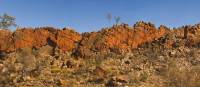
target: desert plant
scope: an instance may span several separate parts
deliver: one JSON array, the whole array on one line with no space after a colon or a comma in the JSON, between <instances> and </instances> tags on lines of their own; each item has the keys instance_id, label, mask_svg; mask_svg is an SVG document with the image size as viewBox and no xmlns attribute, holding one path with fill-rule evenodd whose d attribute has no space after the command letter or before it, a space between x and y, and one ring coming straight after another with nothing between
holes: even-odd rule
<instances>
[{"instance_id":1,"label":"desert plant","mask_svg":"<svg viewBox=\"0 0 200 87\"><path fill-rule=\"evenodd\" d=\"M121 19L121 17L117 16L116 15L115 20L116 24L120 24L119 23Z\"/></svg>"},{"instance_id":2,"label":"desert plant","mask_svg":"<svg viewBox=\"0 0 200 87\"><path fill-rule=\"evenodd\" d=\"M2 14L4 15L0 16L0 28L5 29L6 29L12 26L17 26L15 22L15 20L16 18L7 14Z\"/></svg>"},{"instance_id":3,"label":"desert plant","mask_svg":"<svg viewBox=\"0 0 200 87\"><path fill-rule=\"evenodd\" d=\"M106 17L108 20L110 25L111 25L112 15L113 14L108 13L106 16Z\"/></svg>"},{"instance_id":4,"label":"desert plant","mask_svg":"<svg viewBox=\"0 0 200 87\"><path fill-rule=\"evenodd\" d=\"M140 81L145 82L148 78L149 76L147 72L143 72L140 77Z\"/></svg>"}]
</instances>

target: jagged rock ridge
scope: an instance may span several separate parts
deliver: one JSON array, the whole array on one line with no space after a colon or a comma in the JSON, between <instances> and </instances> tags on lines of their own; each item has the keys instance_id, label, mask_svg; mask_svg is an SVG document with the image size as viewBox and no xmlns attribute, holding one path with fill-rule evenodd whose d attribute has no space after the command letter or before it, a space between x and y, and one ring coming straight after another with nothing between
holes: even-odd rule
<instances>
[{"instance_id":1,"label":"jagged rock ridge","mask_svg":"<svg viewBox=\"0 0 200 87\"><path fill-rule=\"evenodd\" d=\"M81 34L70 29L65 29L61 30L50 27L37 28L35 29L29 28L17 29L16 31L12 32L8 30L1 30L0 33L0 51L7 52L12 52L25 47L36 48L36 49L46 45L49 45L53 47L57 47L62 51L66 51L70 52L72 51L76 54L74 55L83 56L87 56L95 52L115 52L121 53L130 51L145 43L151 42L157 40L162 37L163 38L165 38L165 42L161 44L168 48L170 48L178 43L180 43L185 46L195 46L199 43L199 39L198 38L200 35L200 28L198 24L193 26L185 26L175 29L170 29L162 25L157 29L153 24L144 22L138 22L133 26L128 26L127 24L115 25L114 26L109 28L105 28L97 32L93 32L85 33Z\"/></svg>"},{"instance_id":2,"label":"jagged rock ridge","mask_svg":"<svg viewBox=\"0 0 200 87\"><path fill-rule=\"evenodd\" d=\"M0 49L1 51L10 52L15 51L18 49L26 47L35 48L39 48L43 46L48 45L55 47L57 47L64 51L70 51L75 48L75 46L76 42L80 40L81 38L80 34L72 30L66 29L60 30L49 27L47 27L43 28L29 29L30 28L19 29L13 32L6 30L1 30L0 33L0 39L1 37L0 45Z\"/></svg>"}]
</instances>

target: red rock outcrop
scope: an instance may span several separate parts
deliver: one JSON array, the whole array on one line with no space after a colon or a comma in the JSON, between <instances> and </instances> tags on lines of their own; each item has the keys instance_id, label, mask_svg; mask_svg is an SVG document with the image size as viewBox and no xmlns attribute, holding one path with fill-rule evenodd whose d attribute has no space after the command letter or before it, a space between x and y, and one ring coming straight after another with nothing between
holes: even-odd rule
<instances>
[{"instance_id":1,"label":"red rock outcrop","mask_svg":"<svg viewBox=\"0 0 200 87\"><path fill-rule=\"evenodd\" d=\"M80 43L80 45L77 51L78 55L85 56L87 56L93 52L118 51L127 51L136 48L140 45L147 42L150 42L159 38L165 35L167 30L163 27L161 27L158 29L155 28L153 24L143 22L139 22L133 27L131 27L125 24L119 25L114 26L108 29L104 29L98 32L94 32L88 33L83 34L82 37L83 37Z\"/></svg>"},{"instance_id":2,"label":"red rock outcrop","mask_svg":"<svg viewBox=\"0 0 200 87\"><path fill-rule=\"evenodd\" d=\"M74 31L69 29L65 29L61 30L59 29L55 29L51 27L46 27L33 29L31 28L17 29L16 31L12 32L8 30L0 30L0 51L11 52L24 47L39 48L43 46L48 45L55 47L57 47L63 51L70 51L75 50L75 54L79 55L80 56L85 56L92 55L92 53L99 52L115 52L120 53L129 51L145 43L150 42L157 40L159 40L159 38L164 37L165 39L164 44L162 41L162 46L163 44L165 48L171 48L175 45L177 47L179 42L185 46L191 47L194 46L199 46L200 40L198 39L200 36L200 26L199 24L192 26L186 26L171 30L166 27L161 25L158 29L153 24L149 23L142 22L138 22L133 26L129 26L126 24L119 25L115 25L112 27L103 29L97 32L83 33L82 35Z\"/></svg>"},{"instance_id":3,"label":"red rock outcrop","mask_svg":"<svg viewBox=\"0 0 200 87\"><path fill-rule=\"evenodd\" d=\"M71 49L75 48L76 44L76 42L80 41L81 37L80 35L72 30L64 30L60 31L60 29L57 33L56 37L56 41L55 41L57 45L61 50L66 51L73 50Z\"/></svg>"},{"instance_id":4,"label":"red rock outcrop","mask_svg":"<svg viewBox=\"0 0 200 87\"><path fill-rule=\"evenodd\" d=\"M1 38L0 45L0 50L3 51L9 52L14 51L18 49L26 47L37 48L41 47L48 44L50 45L55 44L53 45L57 46L64 51L70 51L75 48L75 42L79 41L81 39L81 35L78 33L74 31L68 29L62 30L55 29L48 27L44 28L32 29L25 28L27 29L19 29L14 32L13 32L6 30L1 30L0 33L0 40Z\"/></svg>"}]
</instances>

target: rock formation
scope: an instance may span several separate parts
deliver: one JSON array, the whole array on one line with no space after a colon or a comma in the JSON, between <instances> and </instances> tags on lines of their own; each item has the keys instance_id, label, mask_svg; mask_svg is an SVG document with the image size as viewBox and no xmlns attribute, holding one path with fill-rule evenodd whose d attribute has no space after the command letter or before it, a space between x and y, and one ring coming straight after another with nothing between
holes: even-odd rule
<instances>
[{"instance_id":1,"label":"rock formation","mask_svg":"<svg viewBox=\"0 0 200 87\"><path fill-rule=\"evenodd\" d=\"M13 32L6 30L1 30L0 33L0 39L1 37L0 46L0 50L3 51L10 52L15 51L18 49L26 47L35 48L37 48L36 49L46 45L50 45L54 47L57 47L64 51L70 51L76 47L75 43L81 39L81 35L78 33L72 30L60 30L49 27L43 27L45 28L28 29L30 28L19 29Z\"/></svg>"},{"instance_id":2,"label":"rock formation","mask_svg":"<svg viewBox=\"0 0 200 87\"><path fill-rule=\"evenodd\" d=\"M26 28L18 29L12 32L8 30L0 29L0 87L52 87L106 87L179 87L183 86L188 87L199 87L200 83L200 38L200 25L198 24L191 26L186 26L170 29L163 25L156 28L153 24L141 21L132 26L128 26L127 24L115 25L111 27L102 29L102 30L95 32L78 33L71 29L63 28L65 29L56 29L51 27L31 28Z\"/></svg>"},{"instance_id":3,"label":"rock formation","mask_svg":"<svg viewBox=\"0 0 200 87\"><path fill-rule=\"evenodd\" d=\"M0 51L8 52L12 52L25 47L36 48L36 49L46 45L49 45L53 47L58 47L61 51L65 52L66 51L73 51L76 55L81 56L87 56L93 53L98 52L108 52L121 53L130 51L145 43L151 42L157 40L162 37L165 37L166 42L161 44L164 44L166 48L170 48L171 47L178 42L177 40L184 45L191 46L197 46L198 43L200 43L198 38L200 37L200 29L199 24L192 26L186 26L171 30L166 27L162 25L158 28L156 28L153 24L144 22L140 21L142 22L138 22L133 26L128 26L127 24L115 25L114 26L109 28L105 28L97 32L92 32L80 34L70 29L65 29L61 30L59 29L55 29L51 27L35 28L36 29L30 28L17 29L16 31L12 32L8 30L1 30L0 33Z\"/></svg>"}]
</instances>

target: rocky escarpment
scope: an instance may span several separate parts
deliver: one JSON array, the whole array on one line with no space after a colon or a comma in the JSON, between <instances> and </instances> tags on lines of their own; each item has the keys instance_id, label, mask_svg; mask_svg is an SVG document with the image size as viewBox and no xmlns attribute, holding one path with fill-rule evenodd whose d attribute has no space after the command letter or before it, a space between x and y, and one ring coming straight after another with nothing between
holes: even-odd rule
<instances>
[{"instance_id":1,"label":"rocky escarpment","mask_svg":"<svg viewBox=\"0 0 200 87\"><path fill-rule=\"evenodd\" d=\"M25 47L35 48L36 49L46 45L49 45L53 47L57 47L59 49L64 52L74 52L74 55L82 57L87 56L88 56L93 53L101 53L106 52L123 53L133 50L146 43L158 40L161 38L165 39L165 42L162 42L162 46L163 45L167 48L171 48L179 43L180 44L187 46L197 46L199 42L198 36L199 38L200 34L200 29L199 25L191 26L186 26L175 29L170 30L170 29L162 25L157 29L153 24L149 23L142 22L138 22L133 26L129 26L126 24L118 25L114 25L114 26L109 28L105 28L97 32L93 32L85 33L81 34L70 29L65 29L61 30L59 29L55 29L51 27L38 28L34 29L30 28L19 29L13 32L12 32L8 30L1 30L0 33L0 51L8 52L12 52Z\"/></svg>"},{"instance_id":2,"label":"rocky escarpment","mask_svg":"<svg viewBox=\"0 0 200 87\"><path fill-rule=\"evenodd\" d=\"M198 24L191 26L185 26L174 29L170 29L162 25L157 28L152 23L141 22L137 22L134 26L129 26L126 24L117 25L94 32L83 33L81 34L71 29L57 29L50 27L17 29L16 31L12 32L8 30L0 30L0 87L19 87L23 86L27 87L49 87L53 86L58 87L92 87L96 86L101 87L183 87L181 86L190 87L198 87L200 82L199 78L200 78L200 25Z\"/></svg>"},{"instance_id":3,"label":"rocky escarpment","mask_svg":"<svg viewBox=\"0 0 200 87\"><path fill-rule=\"evenodd\" d=\"M46 45L49 45L53 47L58 47L60 50L65 51L72 51L76 52L76 55L84 56L89 54L92 52L99 52L108 51L106 52L112 51L110 52L117 51L122 51L126 52L133 49L138 47L138 46L147 42L150 42L159 38L167 34L167 31L169 31L166 27L162 27L162 26L158 29L156 29L154 25L149 23L141 22L139 22L133 26L129 26L125 24L119 25L114 25L113 27L109 28L102 29L101 31L96 32L86 33L80 34L72 30L68 29L66 29L60 30L49 27L39 28L34 29L30 28L19 29L13 32L12 32L8 30L1 30L0 33L0 39L1 37L0 46L0 50L3 51L8 52L12 52L25 47L36 48L36 49Z\"/></svg>"},{"instance_id":4,"label":"rocky escarpment","mask_svg":"<svg viewBox=\"0 0 200 87\"><path fill-rule=\"evenodd\" d=\"M12 52L25 47L36 48L36 49L46 45L49 45L53 47L57 47L63 51L72 51L75 47L77 42L81 39L81 35L73 30L67 29L60 30L49 27L44 27L46 28L38 28L34 29L30 28L23 29L19 29L13 32L12 32L8 30L1 30L0 33L0 39L1 37L0 46L0 50L3 51L8 52Z\"/></svg>"},{"instance_id":5,"label":"rocky escarpment","mask_svg":"<svg viewBox=\"0 0 200 87\"><path fill-rule=\"evenodd\" d=\"M76 55L81 56L85 56L94 55L91 53L111 53L109 52L118 53L125 53L134 49L143 44L147 42L151 42L158 39L163 36L165 36L168 32L170 30L163 26L159 27L159 29L156 28L153 24L149 23L142 22L138 22L133 26L129 26L125 24L114 26L110 28L106 28L101 30L102 31L87 33L83 33L82 35L82 39L80 42L80 44L76 52L79 53Z\"/></svg>"}]
</instances>

